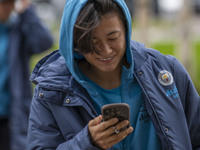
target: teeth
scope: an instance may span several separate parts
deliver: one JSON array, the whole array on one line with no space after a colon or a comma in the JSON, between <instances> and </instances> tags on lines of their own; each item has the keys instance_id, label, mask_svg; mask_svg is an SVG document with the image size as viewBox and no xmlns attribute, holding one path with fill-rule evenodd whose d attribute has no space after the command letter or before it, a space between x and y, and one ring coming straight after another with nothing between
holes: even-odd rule
<instances>
[{"instance_id":1,"label":"teeth","mask_svg":"<svg viewBox=\"0 0 200 150\"><path fill-rule=\"evenodd\" d=\"M111 57L109 58L103 59L99 59L103 61L107 61L113 58Z\"/></svg>"}]
</instances>

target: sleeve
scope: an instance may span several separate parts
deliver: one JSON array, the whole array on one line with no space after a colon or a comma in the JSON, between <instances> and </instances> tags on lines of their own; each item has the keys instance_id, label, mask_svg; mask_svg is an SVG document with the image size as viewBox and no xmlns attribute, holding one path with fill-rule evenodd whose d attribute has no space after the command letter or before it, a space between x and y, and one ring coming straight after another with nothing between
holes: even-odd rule
<instances>
[{"instance_id":1,"label":"sleeve","mask_svg":"<svg viewBox=\"0 0 200 150\"><path fill-rule=\"evenodd\" d=\"M182 101L185 112L186 117L190 134L192 146L194 150L200 150L200 116L199 118L200 112L200 98L190 77L183 65L175 58L173 56L173 62L174 69L175 79L180 96Z\"/></svg>"},{"instance_id":2,"label":"sleeve","mask_svg":"<svg viewBox=\"0 0 200 150\"><path fill-rule=\"evenodd\" d=\"M89 135L88 126L87 126L72 139L59 145L57 149L55 150L100 150L100 149L91 144L90 136Z\"/></svg>"},{"instance_id":3,"label":"sleeve","mask_svg":"<svg viewBox=\"0 0 200 150\"><path fill-rule=\"evenodd\" d=\"M34 10L33 6L31 6L20 15L20 28L23 36L24 42L25 50L29 50L29 52L30 54L39 53L46 50L52 46L53 42L53 38L50 31L44 26Z\"/></svg>"},{"instance_id":4,"label":"sleeve","mask_svg":"<svg viewBox=\"0 0 200 150\"><path fill-rule=\"evenodd\" d=\"M86 126L72 138L71 139L66 141L63 137L55 120L54 116L53 116L49 106L48 107L48 102L45 102L45 100L39 100L35 97L37 97L35 93L37 93L35 89L35 91L31 107L29 120L28 137L28 150L100 150L94 146L91 142L88 129L88 126Z\"/></svg>"}]
</instances>

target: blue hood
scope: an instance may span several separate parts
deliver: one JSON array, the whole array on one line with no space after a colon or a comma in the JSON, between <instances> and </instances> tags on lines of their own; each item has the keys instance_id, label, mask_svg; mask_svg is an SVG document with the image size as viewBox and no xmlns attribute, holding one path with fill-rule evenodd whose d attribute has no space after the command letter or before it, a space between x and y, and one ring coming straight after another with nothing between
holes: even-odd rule
<instances>
[{"instance_id":1,"label":"blue hood","mask_svg":"<svg viewBox=\"0 0 200 150\"><path fill-rule=\"evenodd\" d=\"M79 13L85 4L86 4L87 0L67 0L64 10L62 18L60 33L60 40L59 47L61 55L63 56L66 62L68 68L71 73L76 80L80 83L85 82L80 80L80 76L78 74L77 68L75 62L74 64L74 60L73 43L73 31L74 25L79 14ZM131 33L131 27L132 29L131 21L131 17L128 8L125 3L124 0L114 0L117 2L124 12L127 22L127 29L126 38L127 44L126 48L127 48L126 52L128 61L130 64L131 65L131 69L129 70L133 70L133 64L131 63L130 62L134 62L130 60L132 59L132 57L130 53L130 49Z\"/></svg>"}]
</instances>

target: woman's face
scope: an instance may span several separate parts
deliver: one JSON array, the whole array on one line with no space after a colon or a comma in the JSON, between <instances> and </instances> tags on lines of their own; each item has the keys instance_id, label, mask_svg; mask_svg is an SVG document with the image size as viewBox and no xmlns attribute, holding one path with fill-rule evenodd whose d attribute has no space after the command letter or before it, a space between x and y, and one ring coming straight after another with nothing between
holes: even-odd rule
<instances>
[{"instance_id":1,"label":"woman's face","mask_svg":"<svg viewBox=\"0 0 200 150\"><path fill-rule=\"evenodd\" d=\"M93 41L95 47L98 52L98 54L94 52L95 53L91 53L83 54L86 60L90 63L93 68L94 69L101 72L111 72L116 70L117 69L121 68L122 62L122 61L126 48L125 28L123 22L119 17L119 16L113 13L111 13L104 16L102 16L101 22L98 27L97 26L94 30Z\"/></svg>"},{"instance_id":2,"label":"woman's face","mask_svg":"<svg viewBox=\"0 0 200 150\"><path fill-rule=\"evenodd\" d=\"M14 9L14 1L9 1L5 2L0 2L0 22L6 22L8 20L11 13Z\"/></svg>"}]
</instances>

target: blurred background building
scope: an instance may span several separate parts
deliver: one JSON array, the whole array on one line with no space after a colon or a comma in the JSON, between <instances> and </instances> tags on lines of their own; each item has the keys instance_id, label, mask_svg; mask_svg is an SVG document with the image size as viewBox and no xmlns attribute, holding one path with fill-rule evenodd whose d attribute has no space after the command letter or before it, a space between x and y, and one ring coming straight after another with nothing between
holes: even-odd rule
<instances>
[{"instance_id":1,"label":"blurred background building","mask_svg":"<svg viewBox=\"0 0 200 150\"><path fill-rule=\"evenodd\" d=\"M50 21L57 19L60 19L66 0L33 0L34 5L35 4L39 14L40 14L43 19ZM164 17L163 16L173 15L179 12L182 7L184 3L184 0L149 0L146 2L149 2L153 5L151 6L155 15ZM135 13L135 9L133 9L137 6L134 4L138 3L139 0L125 0L130 11L132 15ZM193 10L196 14L200 14L200 0L191 0L192 4ZM144 0L140 0L142 1Z\"/></svg>"}]
</instances>

